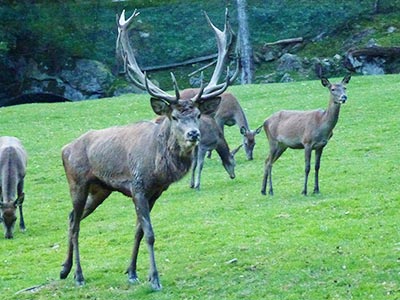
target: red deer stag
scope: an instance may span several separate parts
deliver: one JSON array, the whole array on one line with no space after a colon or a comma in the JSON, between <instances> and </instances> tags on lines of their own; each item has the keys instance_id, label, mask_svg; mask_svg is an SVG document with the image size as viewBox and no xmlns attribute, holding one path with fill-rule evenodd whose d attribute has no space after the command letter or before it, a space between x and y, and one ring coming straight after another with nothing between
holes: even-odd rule
<instances>
[{"instance_id":1,"label":"red deer stag","mask_svg":"<svg viewBox=\"0 0 400 300\"><path fill-rule=\"evenodd\" d=\"M273 196L272 177L272 165L282 154L288 148L305 150L305 179L302 194L307 195L307 185L310 168L311 152L315 149L315 176L314 193L319 193L319 184L318 176L320 165L321 156L324 148L333 134L333 130L338 120L340 108L341 104L346 102L347 98L346 91L346 85L349 83L351 76L347 74L339 84L331 84L328 79L322 77L321 82L324 87L327 87L330 93L330 100L327 110L297 111L292 111L284 110L277 112L264 121L264 127L269 143L269 155L265 162L265 169L261 193L265 196L267 182L269 178L269 194Z\"/></svg>"},{"instance_id":2,"label":"red deer stag","mask_svg":"<svg viewBox=\"0 0 400 300\"><path fill-rule=\"evenodd\" d=\"M216 150L220 157L224 167L231 179L235 179L235 161L234 156L240 148L240 146L231 152L222 132L212 117L208 115L202 115L200 121L200 128L201 138L200 143L196 146L192 166L192 173L190 187L199 190L200 188L200 183L201 173L203 168L205 155L206 155L207 151Z\"/></svg>"},{"instance_id":3,"label":"red deer stag","mask_svg":"<svg viewBox=\"0 0 400 300\"><path fill-rule=\"evenodd\" d=\"M253 160L253 152L255 145L255 136L261 132L262 126L261 126L254 130L250 129L246 116L236 97L232 93L226 92L221 95L221 101L219 106L216 112L214 118L224 135L224 126L232 126L236 124L239 127L241 135L243 136L243 146L246 156L248 160ZM181 92L183 96L193 97L198 91L198 89L187 89Z\"/></svg>"},{"instance_id":4,"label":"red deer stag","mask_svg":"<svg viewBox=\"0 0 400 300\"><path fill-rule=\"evenodd\" d=\"M8 136L0 137L0 200L0 221L3 222L5 233L5 238L9 239L13 238L13 232L16 220L16 209L19 208L20 221L19 222L20 230L25 232L25 226L22 206L24 199L24 178L26 173L27 159L27 154L20 140L14 137Z\"/></svg>"},{"instance_id":5,"label":"red deer stag","mask_svg":"<svg viewBox=\"0 0 400 300\"><path fill-rule=\"evenodd\" d=\"M151 96L151 107L156 114L165 116L160 123L144 121L125 126L90 131L64 147L62 151L62 158L71 194L73 209L70 215L69 235L67 256L59 277L65 279L71 271L74 255L76 265L75 280L78 285L85 284L81 266L78 239L81 220L90 215L114 190L132 198L136 209L136 230L131 261L127 271L129 282L136 283L138 279L136 270L138 253L141 240L145 236L150 260L149 279L152 289L157 290L162 289L155 261L154 248L155 238L150 218L150 213L157 199L170 185L183 177L190 168L193 156L193 150L200 140L199 121L201 113L210 113L215 110L220 100L218 96L226 90L229 82L229 76L224 83L217 84L227 59L227 49L230 45L232 31L229 25L227 12L224 31L219 31L205 15L216 36L218 48L218 62L210 81L194 98L181 98L174 75L172 75L176 95L169 95L152 83L140 69L134 56L134 52L130 45L128 31L133 19L139 14L135 11L129 19L125 20L125 12L123 11L118 22L117 49L124 59L128 74L134 84L146 89Z\"/></svg>"}]
</instances>

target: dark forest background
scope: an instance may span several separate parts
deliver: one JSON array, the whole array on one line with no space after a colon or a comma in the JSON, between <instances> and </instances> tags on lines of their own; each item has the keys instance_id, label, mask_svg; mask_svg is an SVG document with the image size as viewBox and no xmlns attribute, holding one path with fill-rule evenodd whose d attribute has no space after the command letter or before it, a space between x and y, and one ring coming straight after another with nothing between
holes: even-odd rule
<instances>
[{"instance_id":1,"label":"dark forest background","mask_svg":"<svg viewBox=\"0 0 400 300\"><path fill-rule=\"evenodd\" d=\"M51 76L59 85L59 75L63 70L74 67L78 59L88 59L100 62L115 76L107 88L99 97L112 96L124 77L119 74L120 66L115 56L116 24L116 14L125 9L129 15L136 7L141 13L131 33L132 40L140 65L159 74L157 78L161 85L170 88L169 71L174 71L183 87L191 85L187 74L200 66L193 64L165 69L165 65L176 64L215 53L215 41L203 15L205 10L217 26L222 27L225 7L230 9L232 27L237 30L238 24L238 1L211 0L207 1L128 1L78 1L43 1L25 1L0 1L0 12L0 100L41 89L32 87L31 79L32 67L26 66L35 61L36 80ZM246 0L245 4L252 52L254 83L280 82L285 74L293 80L315 79L318 75L315 71L315 64L324 66L323 59L332 61L325 69L329 76L341 76L346 68L361 74L367 72L346 63L346 57L351 51L372 47L380 47L375 54L366 58L370 61L377 58L386 60L380 66L386 74L400 72L398 65L400 38L400 0L314 1ZM298 58L299 67L280 70L282 55L290 53ZM300 43L273 43L280 40L302 38Z\"/></svg>"}]
</instances>

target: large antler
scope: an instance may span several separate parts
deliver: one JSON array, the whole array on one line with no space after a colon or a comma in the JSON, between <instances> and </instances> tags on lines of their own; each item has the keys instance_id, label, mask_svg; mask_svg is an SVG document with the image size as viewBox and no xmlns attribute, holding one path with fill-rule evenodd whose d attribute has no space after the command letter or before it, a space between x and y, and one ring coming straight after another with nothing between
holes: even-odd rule
<instances>
[{"instance_id":1,"label":"large antler","mask_svg":"<svg viewBox=\"0 0 400 300\"><path fill-rule=\"evenodd\" d=\"M134 17L139 16L139 11L138 13L136 9L133 13L126 21L125 16L125 10L123 10L118 21L118 14L117 17L118 32L117 43L117 49L124 60L125 70L133 83L140 88L147 91L150 95L162 99L170 103L176 102L179 98L179 91L177 85L176 80L172 73L171 74L174 85L175 91L175 96L170 95L158 87L154 84L147 78L146 73L143 73L138 65L134 55L134 52L129 42L129 38L128 31Z\"/></svg>"},{"instance_id":2,"label":"large antler","mask_svg":"<svg viewBox=\"0 0 400 300\"><path fill-rule=\"evenodd\" d=\"M227 75L226 80L223 84L218 84L218 81L221 76L223 72L223 68L227 61L233 45L236 41L236 37L230 25L229 20L229 16L228 9L226 9L225 16L225 22L223 31L219 30L211 21L205 11L204 13L206 18L209 24L214 31L217 42L218 52L218 56L216 65L213 74L209 83L204 89L203 95L196 95L203 100L217 96L223 93L227 89L228 85L232 83L238 72L238 62L237 65L237 69L234 74L230 77L229 74L229 68L227 68Z\"/></svg>"},{"instance_id":3,"label":"large antler","mask_svg":"<svg viewBox=\"0 0 400 300\"><path fill-rule=\"evenodd\" d=\"M147 78L146 73L143 73L138 65L134 55L134 52L129 42L129 38L128 31L132 21L139 13L135 10L132 15L127 21L125 18L125 10L123 10L120 17L117 16L118 31L117 48L124 61L125 67L129 77L135 85L142 89L146 89L150 95L164 100L170 103L178 101L180 97L179 91L175 77L171 74L175 90L175 96L170 95L155 85ZM235 35L230 26L229 21L228 9L226 9L224 30L222 31L215 27L205 12L205 15L209 24L214 31L217 40L218 54L217 63L210 81L205 87L201 86L198 94L191 99L194 101L201 101L213 98L223 93L232 82L238 69L233 76L229 77L229 68L227 68L227 76L224 83L218 84L219 79L223 73L223 69L233 45L236 40Z\"/></svg>"}]
</instances>

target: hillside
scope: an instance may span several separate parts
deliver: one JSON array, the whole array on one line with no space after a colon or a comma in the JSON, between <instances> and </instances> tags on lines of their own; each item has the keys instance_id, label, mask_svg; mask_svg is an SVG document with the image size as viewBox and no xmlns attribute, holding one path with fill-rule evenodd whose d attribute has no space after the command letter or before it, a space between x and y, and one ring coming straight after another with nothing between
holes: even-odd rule
<instances>
[{"instance_id":1,"label":"hillside","mask_svg":"<svg viewBox=\"0 0 400 300\"><path fill-rule=\"evenodd\" d=\"M132 39L139 62L144 69L179 62L214 53L215 47L211 32L202 15L205 10L217 26L222 26L224 7L229 7L233 29L237 27L236 1L201 1L197 0L151 1L41 1L33 3L29 1L5 1L0 6L0 65L3 71L0 75L0 99L8 95L15 96L25 92L47 89L54 94L65 92L70 84L59 73L75 67L77 59L93 59L102 63L117 76L120 68L115 58L115 44L116 36L115 15L125 9L130 13L137 7L141 14L132 31ZM318 1L318 5L311 1L271 1L249 0L247 11L255 64L255 83L280 82L285 74L292 80L316 79L315 64L323 65L327 76L339 76L348 70L344 67L349 50L372 46L385 47L395 47L400 45L400 0L390 1L336 1L334 6L331 1ZM154 76L166 90L171 87L169 72L175 71L181 87L189 87L188 74L200 66L196 64L182 67L154 72ZM367 58L384 73L400 73L399 55ZM123 82L114 79L94 97L112 96ZM268 47L264 44L297 37L303 38L301 43ZM296 55L296 67L281 68L285 63L280 60L284 54ZM357 73L369 73L359 67Z\"/></svg>"}]
</instances>

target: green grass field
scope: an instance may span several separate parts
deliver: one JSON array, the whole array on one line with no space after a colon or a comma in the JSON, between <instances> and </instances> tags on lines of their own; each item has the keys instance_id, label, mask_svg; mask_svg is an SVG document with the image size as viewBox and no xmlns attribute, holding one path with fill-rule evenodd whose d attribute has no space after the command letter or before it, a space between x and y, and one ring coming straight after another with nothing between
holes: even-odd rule
<instances>
[{"instance_id":1,"label":"green grass field","mask_svg":"<svg viewBox=\"0 0 400 300\"><path fill-rule=\"evenodd\" d=\"M0 238L0 296L4 299L141 299L400 299L400 202L400 137L400 75L381 76L353 77L348 86L348 102L344 105L333 137L325 148L320 171L320 195L301 196L304 173L303 150L288 150L274 166L274 197L262 196L260 192L265 159L269 148L263 131L258 137L253 161L246 161L243 150L237 154L236 179L230 180L216 155L205 163L200 192L189 189L189 176L174 184L159 199L151 215L156 235L156 257L163 287L162 292L152 292L147 281L149 260L146 247L142 244L138 265L140 285L130 285L124 273L129 263L133 242L135 216L132 201L116 192L93 214L82 222L80 238L81 260L87 285L77 288L73 280L73 269L66 281L58 278L67 250L68 215L72 207L60 157L61 147L88 130L124 124L154 117L146 95L132 95L115 98L75 103L31 104L0 109L1 135L14 135L22 140L29 154L24 207L27 230L24 234L16 230L13 241ZM281 109L303 109L326 108L328 101L328 92L317 80L285 84L234 86L229 89L240 99L253 129L258 126L272 113ZM227 139L233 149L242 139L237 126L226 130ZM37 287L27 292L23 289Z\"/></svg>"}]
</instances>

